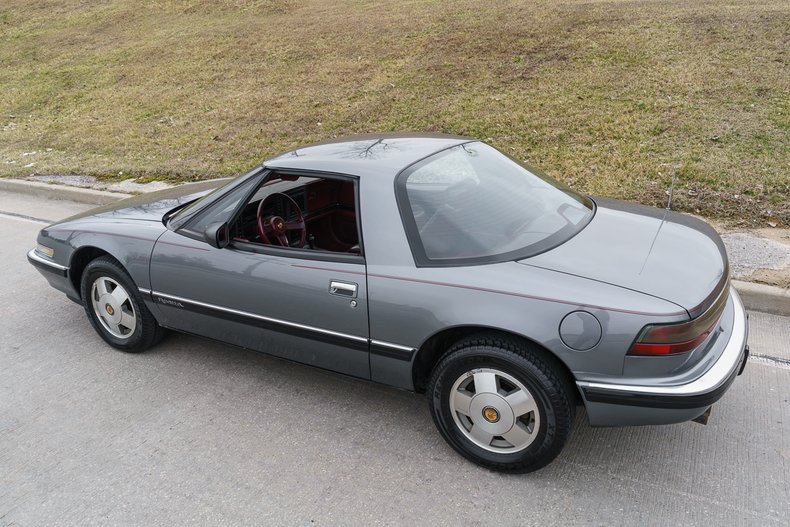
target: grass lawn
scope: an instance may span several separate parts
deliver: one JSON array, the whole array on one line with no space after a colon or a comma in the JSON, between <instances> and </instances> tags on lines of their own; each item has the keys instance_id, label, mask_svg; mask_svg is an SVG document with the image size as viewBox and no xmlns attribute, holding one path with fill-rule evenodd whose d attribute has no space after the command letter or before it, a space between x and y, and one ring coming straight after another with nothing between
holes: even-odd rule
<instances>
[{"instance_id":1,"label":"grass lawn","mask_svg":"<svg viewBox=\"0 0 790 527\"><path fill-rule=\"evenodd\" d=\"M748 224L790 223L790 1L668 1L533 0L529 1L327 0L4 0L0 5L0 177L44 173L189 180L237 174L275 153L308 142L348 134L376 131L435 131L480 137L516 157L527 160L583 192L663 205L677 151L681 154L674 205L679 209Z\"/></svg>"}]
</instances>

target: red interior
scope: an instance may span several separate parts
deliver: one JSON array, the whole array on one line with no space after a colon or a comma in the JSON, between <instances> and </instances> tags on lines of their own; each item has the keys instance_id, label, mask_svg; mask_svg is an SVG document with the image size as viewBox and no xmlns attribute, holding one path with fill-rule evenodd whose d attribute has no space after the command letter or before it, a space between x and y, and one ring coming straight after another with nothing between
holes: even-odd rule
<instances>
[{"instance_id":1,"label":"red interior","mask_svg":"<svg viewBox=\"0 0 790 527\"><path fill-rule=\"evenodd\" d=\"M341 252L347 252L350 248L358 243L355 208L354 191L354 186L352 182L326 179L312 182L305 187L306 193L306 209L305 218L308 228L308 234L312 234L315 238L317 247L326 250Z\"/></svg>"},{"instance_id":2,"label":"red interior","mask_svg":"<svg viewBox=\"0 0 790 527\"><path fill-rule=\"evenodd\" d=\"M356 252L358 244L358 234L356 221L355 192L353 182L330 179L318 179L307 182L303 187L288 190L284 192L295 198L302 210L306 226L308 240L313 240L313 248L337 252ZM236 227L234 239L254 243L263 243L256 231L257 211L260 199L247 204L241 220ZM285 180L293 179L278 178Z\"/></svg>"}]
</instances>

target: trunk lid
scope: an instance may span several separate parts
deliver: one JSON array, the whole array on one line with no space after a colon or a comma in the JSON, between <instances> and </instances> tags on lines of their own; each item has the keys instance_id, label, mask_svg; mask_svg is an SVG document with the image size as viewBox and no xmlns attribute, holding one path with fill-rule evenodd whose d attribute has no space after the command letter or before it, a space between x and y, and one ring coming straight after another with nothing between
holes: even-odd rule
<instances>
[{"instance_id":1,"label":"trunk lid","mask_svg":"<svg viewBox=\"0 0 790 527\"><path fill-rule=\"evenodd\" d=\"M521 261L519 263L570 274L637 291L672 302L686 309L693 318L699 315L714 301L725 286L729 272L725 248L718 234L706 223L693 217L659 209L616 201L596 198L597 210L594 218L585 229L563 244L549 251Z\"/></svg>"}]
</instances>

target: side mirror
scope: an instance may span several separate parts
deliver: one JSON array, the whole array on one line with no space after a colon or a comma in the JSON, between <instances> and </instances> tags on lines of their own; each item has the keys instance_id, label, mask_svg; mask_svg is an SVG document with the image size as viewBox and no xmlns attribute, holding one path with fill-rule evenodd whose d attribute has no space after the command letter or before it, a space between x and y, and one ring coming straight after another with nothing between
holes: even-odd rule
<instances>
[{"instance_id":1,"label":"side mirror","mask_svg":"<svg viewBox=\"0 0 790 527\"><path fill-rule=\"evenodd\" d=\"M229 243L229 229L227 223L223 222L216 222L209 225L205 230L204 235L207 242L212 246L220 249L226 247Z\"/></svg>"}]
</instances>

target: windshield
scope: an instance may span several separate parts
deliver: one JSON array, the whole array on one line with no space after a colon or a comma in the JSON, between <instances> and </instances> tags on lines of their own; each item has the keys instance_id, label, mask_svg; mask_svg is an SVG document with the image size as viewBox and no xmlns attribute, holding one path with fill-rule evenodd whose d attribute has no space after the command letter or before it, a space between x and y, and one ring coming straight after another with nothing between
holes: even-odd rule
<instances>
[{"instance_id":1,"label":"windshield","mask_svg":"<svg viewBox=\"0 0 790 527\"><path fill-rule=\"evenodd\" d=\"M261 172L262 167L257 167L245 174L236 178L229 179L223 184L215 188L209 192L188 203L184 206L173 212L168 218L169 226L174 229L178 228L184 224L198 212L221 196L232 187L240 185L245 181ZM217 182L208 181L203 184L214 185ZM200 183L191 183L197 189Z\"/></svg>"},{"instance_id":2,"label":"windshield","mask_svg":"<svg viewBox=\"0 0 790 527\"><path fill-rule=\"evenodd\" d=\"M434 265L438 262L467 263L482 263L522 258L544 251L570 238L590 220L594 209L591 200L577 194L547 176L520 164L484 143L470 142L440 152L414 165L402 173L398 180L399 200L418 264Z\"/></svg>"}]
</instances>

